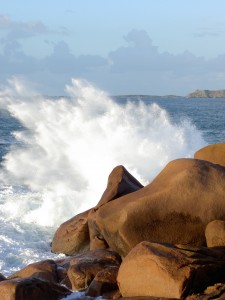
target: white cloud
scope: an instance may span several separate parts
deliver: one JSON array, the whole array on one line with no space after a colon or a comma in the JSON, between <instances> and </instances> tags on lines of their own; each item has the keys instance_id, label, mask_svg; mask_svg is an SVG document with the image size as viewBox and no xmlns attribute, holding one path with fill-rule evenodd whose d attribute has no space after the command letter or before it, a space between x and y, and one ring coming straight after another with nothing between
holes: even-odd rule
<instances>
[{"instance_id":1,"label":"white cloud","mask_svg":"<svg viewBox=\"0 0 225 300\"><path fill-rule=\"evenodd\" d=\"M44 34L48 32L49 30L43 23L39 21L33 22L17 22L12 20L9 16L5 15L0 15L0 30L6 30L10 32L8 34L10 38L24 38L39 34Z\"/></svg>"},{"instance_id":2,"label":"white cloud","mask_svg":"<svg viewBox=\"0 0 225 300\"><path fill-rule=\"evenodd\" d=\"M9 29L11 26L11 20L9 16L5 15L0 15L0 27L1 31L2 29L6 30L4 29Z\"/></svg>"},{"instance_id":3,"label":"white cloud","mask_svg":"<svg viewBox=\"0 0 225 300\"><path fill-rule=\"evenodd\" d=\"M15 75L26 76L40 84L43 88L43 92L57 95L63 93L64 85L70 81L71 77L81 77L93 82L98 86L113 94L157 94L161 95L166 94L187 94L193 90L199 88L211 89L224 88L225 84L224 80L225 72L225 54L219 56L213 59L207 60L202 57L198 57L187 51L178 55L175 55L165 52L161 54L146 32L142 30L133 30L124 37L127 45L109 53L108 58L104 58L99 55L93 55L89 54L76 56L72 53L68 45L64 40L57 43L46 41L52 49L52 53L42 59L38 59L30 55L26 55L22 47L22 41L17 37L22 37L21 33L13 35L9 38L2 39L4 46L2 54L0 58L1 69L0 80L3 81L9 77ZM12 28L16 24L6 17L0 16L0 28ZM42 33L42 26L29 26L26 23L26 28L30 28L31 32Z\"/></svg>"},{"instance_id":4,"label":"white cloud","mask_svg":"<svg viewBox=\"0 0 225 300\"><path fill-rule=\"evenodd\" d=\"M198 38L213 37L220 37L225 35L224 24L219 25L221 26L203 27L198 29L194 36Z\"/></svg>"}]
</instances>

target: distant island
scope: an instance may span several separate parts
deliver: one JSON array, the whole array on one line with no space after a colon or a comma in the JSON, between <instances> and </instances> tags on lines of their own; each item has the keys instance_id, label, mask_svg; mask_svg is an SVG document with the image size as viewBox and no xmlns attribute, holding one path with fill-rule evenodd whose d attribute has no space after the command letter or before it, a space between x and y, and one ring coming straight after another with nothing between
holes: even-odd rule
<instances>
[{"instance_id":1,"label":"distant island","mask_svg":"<svg viewBox=\"0 0 225 300\"><path fill-rule=\"evenodd\" d=\"M171 95L161 95L163 96L155 95L123 95L111 96L118 99L122 98L133 99L138 99L136 98L143 100L149 98L191 98L225 98L225 90L200 90L198 89L193 92L185 96Z\"/></svg>"},{"instance_id":2,"label":"distant island","mask_svg":"<svg viewBox=\"0 0 225 300\"><path fill-rule=\"evenodd\" d=\"M197 89L197 90L187 95L188 98L225 98L225 90L201 90Z\"/></svg>"}]
</instances>

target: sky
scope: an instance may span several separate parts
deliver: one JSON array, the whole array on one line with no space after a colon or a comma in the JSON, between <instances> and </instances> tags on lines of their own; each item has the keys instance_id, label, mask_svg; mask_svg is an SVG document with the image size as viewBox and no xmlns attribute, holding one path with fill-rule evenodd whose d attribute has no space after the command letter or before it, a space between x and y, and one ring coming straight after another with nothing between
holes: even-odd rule
<instances>
[{"instance_id":1,"label":"sky","mask_svg":"<svg viewBox=\"0 0 225 300\"><path fill-rule=\"evenodd\" d=\"M185 95L197 89L225 89L225 0L93 0L19 0L0 0L0 85L4 85L8 80L15 76L29 82L36 89L45 94L58 96L65 94L65 85L70 83L72 78L85 79L111 95L138 94L145 95Z\"/></svg>"}]
</instances>

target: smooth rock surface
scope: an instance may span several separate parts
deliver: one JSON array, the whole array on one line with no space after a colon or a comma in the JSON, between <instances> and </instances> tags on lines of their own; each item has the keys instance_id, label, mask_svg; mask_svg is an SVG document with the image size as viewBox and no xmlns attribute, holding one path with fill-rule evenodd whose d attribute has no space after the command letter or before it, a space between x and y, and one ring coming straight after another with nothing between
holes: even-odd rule
<instances>
[{"instance_id":1,"label":"smooth rock surface","mask_svg":"<svg viewBox=\"0 0 225 300\"><path fill-rule=\"evenodd\" d=\"M94 210L96 210L101 206L124 195L134 192L144 187L143 186L143 185L127 171L125 167L121 165L119 165L113 169L108 178L108 181L106 189L97 205L95 206Z\"/></svg>"},{"instance_id":2,"label":"smooth rock surface","mask_svg":"<svg viewBox=\"0 0 225 300\"><path fill-rule=\"evenodd\" d=\"M194 158L198 159L205 160L209 161L215 164L219 164L223 166L225 166L225 143L219 143L217 144L212 144L200 149L194 154Z\"/></svg>"},{"instance_id":3,"label":"smooth rock surface","mask_svg":"<svg viewBox=\"0 0 225 300\"><path fill-rule=\"evenodd\" d=\"M52 242L52 252L57 253L63 253L67 255L75 255L85 251L89 250L90 246L90 242L88 224L87 218L90 210L84 212L77 215L60 225L60 226L55 233Z\"/></svg>"},{"instance_id":4,"label":"smooth rock surface","mask_svg":"<svg viewBox=\"0 0 225 300\"><path fill-rule=\"evenodd\" d=\"M149 296L171 298L183 298L190 294L202 291L209 285L225 279L224 266L225 268L225 250L216 252L214 250L193 248L179 245L175 246L164 244L160 244L143 241L130 251L130 253L124 259L120 267L117 279L120 291L123 297Z\"/></svg>"},{"instance_id":5,"label":"smooth rock surface","mask_svg":"<svg viewBox=\"0 0 225 300\"><path fill-rule=\"evenodd\" d=\"M91 244L91 249L109 248L117 252L123 257L136 245L142 241L147 240L154 242L161 242L175 244L185 244L199 246L206 246L205 229L208 223L214 220L225 220L225 167L213 164L207 161L192 159L180 159L170 162L150 184L141 189L104 204L97 211L89 213L88 220Z\"/></svg>"},{"instance_id":6,"label":"smooth rock surface","mask_svg":"<svg viewBox=\"0 0 225 300\"><path fill-rule=\"evenodd\" d=\"M207 225L205 233L206 237L207 245L209 247L225 247L225 221L218 220L214 220Z\"/></svg>"}]
</instances>

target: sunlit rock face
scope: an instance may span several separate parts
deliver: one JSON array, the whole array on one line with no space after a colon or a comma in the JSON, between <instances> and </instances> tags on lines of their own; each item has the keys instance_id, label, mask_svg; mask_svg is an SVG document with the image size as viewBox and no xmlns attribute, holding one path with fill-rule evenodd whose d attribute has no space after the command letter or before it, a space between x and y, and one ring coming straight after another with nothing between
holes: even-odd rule
<instances>
[{"instance_id":1,"label":"sunlit rock face","mask_svg":"<svg viewBox=\"0 0 225 300\"><path fill-rule=\"evenodd\" d=\"M136 245L142 241L147 240L154 242L161 242L174 244L195 245L195 246L206 245L205 230L208 223L214 220L225 220L225 208L224 204L225 184L225 168L221 166L206 161L194 159L178 159L169 163L150 184L132 193L123 196L100 206L98 210L89 214L89 225L91 249L109 247L124 257Z\"/></svg>"},{"instance_id":2,"label":"sunlit rock face","mask_svg":"<svg viewBox=\"0 0 225 300\"><path fill-rule=\"evenodd\" d=\"M208 145L202 148L195 152L194 157L194 158L204 160L206 160L216 164L221 164L219 165L225 166L225 143L216 143L218 144L214 144Z\"/></svg>"}]
</instances>

